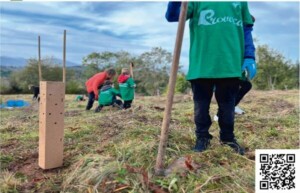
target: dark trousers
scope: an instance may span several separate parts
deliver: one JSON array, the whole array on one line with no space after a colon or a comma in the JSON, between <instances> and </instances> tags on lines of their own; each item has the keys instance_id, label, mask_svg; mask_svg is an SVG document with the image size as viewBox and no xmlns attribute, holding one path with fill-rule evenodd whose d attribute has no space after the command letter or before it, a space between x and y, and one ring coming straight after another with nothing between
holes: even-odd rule
<instances>
[{"instance_id":1,"label":"dark trousers","mask_svg":"<svg viewBox=\"0 0 300 193\"><path fill-rule=\"evenodd\" d=\"M130 108L133 100L127 100L129 101L124 101L124 109L126 109Z\"/></svg>"},{"instance_id":2,"label":"dark trousers","mask_svg":"<svg viewBox=\"0 0 300 193\"><path fill-rule=\"evenodd\" d=\"M116 99L116 97L113 97L112 103L107 105L105 105L99 104L95 111L97 112L101 111L104 106L110 106L110 105L118 107L121 109L123 109L123 104L121 100Z\"/></svg>"},{"instance_id":3,"label":"dark trousers","mask_svg":"<svg viewBox=\"0 0 300 193\"><path fill-rule=\"evenodd\" d=\"M236 106L237 106L244 96L251 90L252 86L251 82L247 80L239 80L239 90L236 98L235 105Z\"/></svg>"},{"instance_id":4,"label":"dark trousers","mask_svg":"<svg viewBox=\"0 0 300 193\"><path fill-rule=\"evenodd\" d=\"M232 141L234 138L234 116L235 100L239 87L239 78L223 78L221 79L196 79L191 81L192 91L193 89L194 111L194 119L196 126L195 134L197 138L211 138L211 135L209 133L209 129L212 123L209 112L210 105L213 94L215 87L215 97L218 105L219 111L219 115L220 137L221 141Z\"/></svg>"},{"instance_id":5,"label":"dark trousers","mask_svg":"<svg viewBox=\"0 0 300 193\"><path fill-rule=\"evenodd\" d=\"M95 99L95 95L94 92L90 92L89 94L88 92L88 102L86 108L86 110L90 110L92 107Z\"/></svg>"},{"instance_id":6,"label":"dark trousers","mask_svg":"<svg viewBox=\"0 0 300 193\"><path fill-rule=\"evenodd\" d=\"M37 100L38 99L39 101L39 95L38 97L39 93L39 87L32 86L34 87L32 87L33 95L33 100Z\"/></svg>"},{"instance_id":7,"label":"dark trousers","mask_svg":"<svg viewBox=\"0 0 300 193\"><path fill-rule=\"evenodd\" d=\"M124 107L123 102L122 101L115 98L114 97L112 105L115 106L119 107L121 109L125 108Z\"/></svg>"}]
</instances>

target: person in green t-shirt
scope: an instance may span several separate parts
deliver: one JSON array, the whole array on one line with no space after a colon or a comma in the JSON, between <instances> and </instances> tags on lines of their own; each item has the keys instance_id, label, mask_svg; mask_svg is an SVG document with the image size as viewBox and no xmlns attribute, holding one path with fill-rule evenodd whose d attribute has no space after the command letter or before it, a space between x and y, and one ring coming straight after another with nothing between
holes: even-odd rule
<instances>
[{"instance_id":1,"label":"person in green t-shirt","mask_svg":"<svg viewBox=\"0 0 300 193\"><path fill-rule=\"evenodd\" d=\"M234 116L235 100L239 87L239 78L241 77L242 71L247 70L251 80L256 74L256 64L254 59L244 59L244 26L253 24L248 8L247 2L188 2L187 19L189 19L190 37L189 66L187 78L191 83L193 93L194 107L194 114L196 141L194 151L199 152L205 151L208 147L212 138L209 129L212 123L209 113L210 104L215 87L215 97L217 101L219 112L220 140L222 144L226 144L238 153L244 155L244 149L238 143L234 134ZM166 17L168 21L178 21L178 17L180 12L181 2L169 2Z\"/></svg>"},{"instance_id":2,"label":"person in green t-shirt","mask_svg":"<svg viewBox=\"0 0 300 193\"><path fill-rule=\"evenodd\" d=\"M239 88L235 101L235 114L239 114L240 115L245 113L245 111L241 109L238 105L245 95L251 90L252 86L252 84L247 75L246 71L242 71L242 76L239 81ZM244 27L245 49L244 54L244 58L246 59L255 60L255 48L253 40L252 35L253 26L249 25L245 26ZM218 112L217 115L214 116L214 120L217 121L218 121ZM255 18L251 15L251 16L253 23L255 22Z\"/></svg>"},{"instance_id":3,"label":"person in green t-shirt","mask_svg":"<svg viewBox=\"0 0 300 193\"><path fill-rule=\"evenodd\" d=\"M85 99L84 95L77 95L75 99L75 101L85 101Z\"/></svg>"},{"instance_id":4,"label":"person in green t-shirt","mask_svg":"<svg viewBox=\"0 0 300 193\"><path fill-rule=\"evenodd\" d=\"M106 80L103 85L100 91L99 92L99 96L98 101L99 105L96 109L95 111L96 113L101 111L104 106L115 106L121 108L119 109L123 109L123 105L122 101L117 99L116 97L119 96L120 98L120 94L119 91L114 88L113 87L113 82L109 81L111 80Z\"/></svg>"},{"instance_id":5,"label":"person in green t-shirt","mask_svg":"<svg viewBox=\"0 0 300 193\"><path fill-rule=\"evenodd\" d=\"M133 79L130 75L129 69L125 68L123 68L121 74L118 78L119 87L120 91L121 97L124 101L124 109L127 109L131 107L131 104L134 98L134 92L136 85Z\"/></svg>"}]
</instances>

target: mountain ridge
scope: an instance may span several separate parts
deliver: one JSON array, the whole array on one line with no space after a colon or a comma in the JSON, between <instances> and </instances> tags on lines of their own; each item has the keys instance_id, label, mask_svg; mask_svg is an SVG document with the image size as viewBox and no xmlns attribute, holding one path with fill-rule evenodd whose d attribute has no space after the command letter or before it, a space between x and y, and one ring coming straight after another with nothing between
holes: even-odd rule
<instances>
[{"instance_id":1,"label":"mountain ridge","mask_svg":"<svg viewBox=\"0 0 300 193\"><path fill-rule=\"evenodd\" d=\"M0 58L1 68L2 66L19 67L25 67L28 59L20 57L14 57L4 56L0 56ZM71 62L67 60L66 62L66 66L68 67L79 66L82 65L77 63ZM62 64L63 61L61 59L53 58L54 62L57 63Z\"/></svg>"}]
</instances>

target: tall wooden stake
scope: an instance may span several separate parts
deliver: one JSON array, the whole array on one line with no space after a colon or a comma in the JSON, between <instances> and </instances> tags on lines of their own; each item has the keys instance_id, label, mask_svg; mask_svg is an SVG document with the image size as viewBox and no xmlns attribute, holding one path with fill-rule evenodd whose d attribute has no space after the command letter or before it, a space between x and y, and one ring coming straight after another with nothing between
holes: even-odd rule
<instances>
[{"instance_id":1,"label":"tall wooden stake","mask_svg":"<svg viewBox=\"0 0 300 193\"><path fill-rule=\"evenodd\" d=\"M38 62L39 76L39 81L42 81L42 77L41 62L41 57L40 42L40 36L38 36Z\"/></svg>"},{"instance_id":2,"label":"tall wooden stake","mask_svg":"<svg viewBox=\"0 0 300 193\"><path fill-rule=\"evenodd\" d=\"M163 175L164 173L164 159L165 155L166 145L168 138L169 128L171 115L171 111L173 102L175 87L178 68L181 50L183 37L186 18L187 8L187 2L182 2L180 15L179 20L179 25L178 25L176 41L172 63L171 73L170 75L168 87L168 91L166 105L164 113L163 121L161 129L161 133L159 146L158 153L156 161L155 171L156 175Z\"/></svg>"},{"instance_id":3,"label":"tall wooden stake","mask_svg":"<svg viewBox=\"0 0 300 193\"><path fill-rule=\"evenodd\" d=\"M130 75L132 79L133 77L133 69L134 65L133 62L130 62Z\"/></svg>"},{"instance_id":4,"label":"tall wooden stake","mask_svg":"<svg viewBox=\"0 0 300 193\"><path fill-rule=\"evenodd\" d=\"M63 83L66 83L66 69L65 71L66 65L66 30L64 30L63 45Z\"/></svg>"},{"instance_id":5,"label":"tall wooden stake","mask_svg":"<svg viewBox=\"0 0 300 193\"><path fill-rule=\"evenodd\" d=\"M63 165L63 153L64 131L64 110L66 73L65 67L66 65L66 30L64 30L63 45L63 82L47 81L40 81L40 92L39 117L39 157L38 162L39 166L43 169L50 169L60 167Z\"/></svg>"}]
</instances>

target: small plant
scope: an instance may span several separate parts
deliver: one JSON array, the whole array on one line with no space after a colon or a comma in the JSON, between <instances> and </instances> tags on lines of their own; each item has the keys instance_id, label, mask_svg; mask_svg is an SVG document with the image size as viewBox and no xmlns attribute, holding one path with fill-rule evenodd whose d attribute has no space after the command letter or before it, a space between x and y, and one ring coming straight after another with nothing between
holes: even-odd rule
<instances>
[{"instance_id":1,"label":"small plant","mask_svg":"<svg viewBox=\"0 0 300 193\"><path fill-rule=\"evenodd\" d=\"M0 168L1 170L6 168L9 163L13 161L13 157L9 155L1 155L0 158Z\"/></svg>"}]
</instances>

